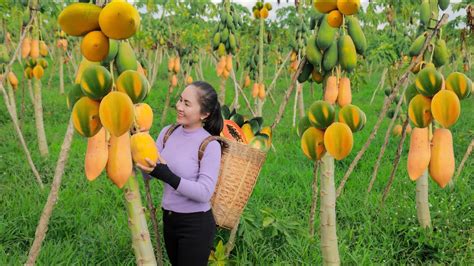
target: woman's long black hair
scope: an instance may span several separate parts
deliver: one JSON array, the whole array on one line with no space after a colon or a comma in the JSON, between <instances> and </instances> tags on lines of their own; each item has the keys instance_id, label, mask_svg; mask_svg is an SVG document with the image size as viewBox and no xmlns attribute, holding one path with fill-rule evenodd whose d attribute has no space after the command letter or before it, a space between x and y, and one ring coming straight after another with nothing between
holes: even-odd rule
<instances>
[{"instance_id":1,"label":"woman's long black hair","mask_svg":"<svg viewBox=\"0 0 474 266\"><path fill-rule=\"evenodd\" d=\"M209 113L208 117L204 121L204 129L214 136L219 136L224 126L224 122L221 113L220 103L219 103L217 94L215 90L209 83L202 81L197 81L190 84L198 89L199 101L201 109L201 114Z\"/></svg>"}]
</instances>

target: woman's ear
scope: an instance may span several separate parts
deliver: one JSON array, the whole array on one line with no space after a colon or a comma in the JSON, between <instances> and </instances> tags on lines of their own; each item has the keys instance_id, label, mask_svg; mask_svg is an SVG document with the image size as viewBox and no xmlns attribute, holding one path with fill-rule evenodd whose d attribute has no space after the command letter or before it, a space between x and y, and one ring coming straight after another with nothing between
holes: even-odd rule
<instances>
[{"instance_id":1,"label":"woman's ear","mask_svg":"<svg viewBox=\"0 0 474 266\"><path fill-rule=\"evenodd\" d=\"M210 113L208 112L202 115L201 116L201 121L203 121L209 117Z\"/></svg>"}]
</instances>

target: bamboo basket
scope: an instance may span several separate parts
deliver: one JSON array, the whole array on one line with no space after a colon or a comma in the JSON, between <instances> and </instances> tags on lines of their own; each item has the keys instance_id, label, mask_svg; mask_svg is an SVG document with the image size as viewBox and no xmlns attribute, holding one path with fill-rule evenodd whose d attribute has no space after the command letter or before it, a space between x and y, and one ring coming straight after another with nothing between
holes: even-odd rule
<instances>
[{"instance_id":1,"label":"bamboo basket","mask_svg":"<svg viewBox=\"0 0 474 266\"><path fill-rule=\"evenodd\" d=\"M226 147L223 150L219 175L215 190L211 200L212 209L216 223L220 227L231 230L238 224L241 215L251 195L263 164L266 158L266 153L262 151L241 143L235 141L231 141L218 137L219 141L224 142Z\"/></svg>"}]
</instances>

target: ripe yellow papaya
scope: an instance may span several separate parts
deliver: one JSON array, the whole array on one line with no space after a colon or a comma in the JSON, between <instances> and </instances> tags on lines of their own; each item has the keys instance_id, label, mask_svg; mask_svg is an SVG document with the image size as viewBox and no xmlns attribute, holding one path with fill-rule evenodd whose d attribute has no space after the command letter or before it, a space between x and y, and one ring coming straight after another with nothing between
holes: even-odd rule
<instances>
[{"instance_id":1,"label":"ripe yellow papaya","mask_svg":"<svg viewBox=\"0 0 474 266\"><path fill-rule=\"evenodd\" d=\"M353 145L353 135L351 129L346 124L339 122L335 122L329 126L326 130L324 134L324 145L328 153L333 156L337 160L341 160L345 158L351 152Z\"/></svg>"},{"instance_id":2,"label":"ripe yellow papaya","mask_svg":"<svg viewBox=\"0 0 474 266\"><path fill-rule=\"evenodd\" d=\"M21 45L21 57L24 59L29 56L31 49L31 38L27 37L25 37Z\"/></svg>"},{"instance_id":3,"label":"ripe yellow papaya","mask_svg":"<svg viewBox=\"0 0 474 266\"><path fill-rule=\"evenodd\" d=\"M135 116L133 103L128 95L122 92L116 91L112 91L103 98L100 104L99 110L100 120L102 124L113 136L118 137L129 131L132 125Z\"/></svg>"},{"instance_id":4,"label":"ripe yellow papaya","mask_svg":"<svg viewBox=\"0 0 474 266\"><path fill-rule=\"evenodd\" d=\"M34 39L31 41L31 45L30 56L31 58L36 59L40 56L40 52L39 41L38 39Z\"/></svg>"},{"instance_id":5,"label":"ripe yellow papaya","mask_svg":"<svg viewBox=\"0 0 474 266\"><path fill-rule=\"evenodd\" d=\"M343 16L339 10L333 10L331 11L330 11L327 17L328 23L331 27L335 28L339 28L342 24L343 20Z\"/></svg>"},{"instance_id":6,"label":"ripe yellow papaya","mask_svg":"<svg viewBox=\"0 0 474 266\"><path fill-rule=\"evenodd\" d=\"M337 9L337 0L315 0L313 3L315 8L320 12L323 13L327 13L333 10Z\"/></svg>"},{"instance_id":7,"label":"ripe yellow papaya","mask_svg":"<svg viewBox=\"0 0 474 266\"><path fill-rule=\"evenodd\" d=\"M441 90L434 96L431 102L431 110L433 118L441 124L445 128L449 128L456 123L460 115L461 109L460 101L457 95L453 91L449 90Z\"/></svg>"},{"instance_id":8,"label":"ripe yellow papaya","mask_svg":"<svg viewBox=\"0 0 474 266\"><path fill-rule=\"evenodd\" d=\"M69 35L76 36L81 36L91 31L100 29L99 22L99 16L102 10L100 7L90 3L73 3L66 7L60 14L58 18L58 22L62 30Z\"/></svg>"},{"instance_id":9,"label":"ripe yellow papaya","mask_svg":"<svg viewBox=\"0 0 474 266\"><path fill-rule=\"evenodd\" d=\"M338 96L337 77L335 76L329 76L326 81L326 86L324 90L324 100L329 103L331 104L335 104L336 101Z\"/></svg>"},{"instance_id":10,"label":"ripe yellow papaya","mask_svg":"<svg viewBox=\"0 0 474 266\"><path fill-rule=\"evenodd\" d=\"M338 121L348 125L352 132L354 132L354 133L363 129L365 125L366 121L366 116L364 112L358 107L354 105L350 104L349 104L341 108L338 114Z\"/></svg>"},{"instance_id":11,"label":"ripe yellow papaya","mask_svg":"<svg viewBox=\"0 0 474 266\"><path fill-rule=\"evenodd\" d=\"M434 131L432 140L431 155L431 159L429 165L429 171L430 175L437 184L442 188L443 188L448 184L452 177L454 173L455 167L455 161L453 147L452 135L449 129L439 128Z\"/></svg>"},{"instance_id":12,"label":"ripe yellow papaya","mask_svg":"<svg viewBox=\"0 0 474 266\"><path fill-rule=\"evenodd\" d=\"M346 16L356 14L358 11L360 7L360 0L337 0L337 7L340 12Z\"/></svg>"},{"instance_id":13,"label":"ripe yellow papaya","mask_svg":"<svg viewBox=\"0 0 474 266\"><path fill-rule=\"evenodd\" d=\"M118 188L122 188L125 184L130 176L132 175L133 169L130 142L130 136L129 132L125 132L122 136L116 137L112 135L110 138L110 144L108 152L108 159L106 169L107 175L114 183Z\"/></svg>"},{"instance_id":14,"label":"ripe yellow papaya","mask_svg":"<svg viewBox=\"0 0 474 266\"><path fill-rule=\"evenodd\" d=\"M258 83L256 81L253 85L252 92L252 97L255 98L258 96L260 89L260 87Z\"/></svg>"},{"instance_id":15,"label":"ripe yellow papaya","mask_svg":"<svg viewBox=\"0 0 474 266\"><path fill-rule=\"evenodd\" d=\"M39 47L40 55L44 57L46 57L48 54L48 48L45 42L44 41L40 41L39 43Z\"/></svg>"},{"instance_id":16,"label":"ripe yellow papaya","mask_svg":"<svg viewBox=\"0 0 474 266\"><path fill-rule=\"evenodd\" d=\"M109 50L109 39L100 31L93 31L84 36L81 42L81 51L82 55L90 61L94 62L98 62L104 60L108 56Z\"/></svg>"},{"instance_id":17,"label":"ripe yellow papaya","mask_svg":"<svg viewBox=\"0 0 474 266\"><path fill-rule=\"evenodd\" d=\"M154 140L147 132L140 132L132 135L130 142L131 142L131 148L132 158L135 163L138 163L144 166L149 166L145 158L149 159L156 163L159 158L159 153Z\"/></svg>"},{"instance_id":18,"label":"ripe yellow papaya","mask_svg":"<svg viewBox=\"0 0 474 266\"><path fill-rule=\"evenodd\" d=\"M425 172L429 165L431 156L431 150L429 136L429 127L421 128L417 128L415 127L412 131L410 139L410 145L408 155L407 164L407 168L408 174L411 180L414 181L416 180Z\"/></svg>"},{"instance_id":19,"label":"ripe yellow papaya","mask_svg":"<svg viewBox=\"0 0 474 266\"><path fill-rule=\"evenodd\" d=\"M135 104L135 120L138 126L138 130L142 132L147 131L149 131L152 125L153 121L153 113L152 109L148 104L144 103L137 103L139 104Z\"/></svg>"},{"instance_id":20,"label":"ripe yellow papaya","mask_svg":"<svg viewBox=\"0 0 474 266\"><path fill-rule=\"evenodd\" d=\"M98 133L92 137L88 138L88 141L84 165L85 169L85 173L88 180L92 181L96 179L106 167L108 159L108 148L107 134L106 130L103 126Z\"/></svg>"},{"instance_id":21,"label":"ripe yellow papaya","mask_svg":"<svg viewBox=\"0 0 474 266\"><path fill-rule=\"evenodd\" d=\"M106 5L102 10L98 19L100 27L103 32L107 37L118 40L126 39L134 35L138 29L140 25L140 16L137 10L130 4L124 1L115 1Z\"/></svg>"},{"instance_id":22,"label":"ripe yellow papaya","mask_svg":"<svg viewBox=\"0 0 474 266\"><path fill-rule=\"evenodd\" d=\"M44 74L44 70L42 66L38 64L33 68L32 72L33 74L33 76L37 79L41 79Z\"/></svg>"},{"instance_id":23,"label":"ripe yellow papaya","mask_svg":"<svg viewBox=\"0 0 474 266\"><path fill-rule=\"evenodd\" d=\"M265 89L265 85L262 83L260 84L259 85L259 89L258 96L260 100L264 100L266 95Z\"/></svg>"},{"instance_id":24,"label":"ripe yellow papaya","mask_svg":"<svg viewBox=\"0 0 474 266\"><path fill-rule=\"evenodd\" d=\"M350 79L346 77L341 77L339 81L338 92L337 100L338 104L340 107L344 107L346 105L351 104L352 98L350 82Z\"/></svg>"}]
</instances>

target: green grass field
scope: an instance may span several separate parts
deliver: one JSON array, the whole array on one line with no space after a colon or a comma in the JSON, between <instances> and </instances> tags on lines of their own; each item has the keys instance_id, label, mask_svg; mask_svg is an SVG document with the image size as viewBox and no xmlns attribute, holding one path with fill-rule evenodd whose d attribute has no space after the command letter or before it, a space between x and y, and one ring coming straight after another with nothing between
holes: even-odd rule
<instances>
[{"instance_id":1,"label":"green grass field","mask_svg":"<svg viewBox=\"0 0 474 266\"><path fill-rule=\"evenodd\" d=\"M409 180L406 170L406 161L409 138L405 143L402 159L389 196L383 208L380 204L383 190L388 180L399 138L391 138L372 192L366 193L372 172L389 120L385 119L374 141L351 176L342 195L337 201L337 233L342 264L446 264L465 265L474 263L473 246L474 225L472 213L474 198L473 187L474 159L468 160L461 176L452 187L440 189L433 181L429 181L429 199L433 230L426 231L419 228L415 209L415 183ZM293 96L282 121L275 130L273 142L277 152L270 151L252 196L242 217L235 248L229 260L238 265L320 265L322 261L318 233L312 240L308 233L308 220L311 201L312 163L301 152L299 139L292 125ZM25 262L35 235L35 230L48 194L70 113L66 106L65 96L59 94L58 77L54 77L51 87L46 87L50 67L43 80L43 102L45 126L50 152L49 158L40 158L37 142L33 109L26 90L19 89L16 98L24 135L46 188L41 191L27 163L4 104L0 104L0 240L0 265L19 265ZM59 196L37 264L42 265L97 264L106 265L135 264L122 192L103 174L94 182L87 181L82 167L86 149L86 139L75 133ZM379 92L373 104L369 106L369 100L380 78L375 73L366 85L353 94L353 102L364 110L367 116L367 123L364 130L354 135L355 144L352 153L346 159L336 162L336 186L350 163L367 139L375 123L383 101L383 91ZM474 101L472 97L463 101L461 118L452 129L457 166L474 135ZM166 73L163 64L156 84L146 102L153 106L155 121L150 133L155 138L162 127L159 123L167 87ZM264 111L265 125L271 125L279 106L267 102ZM314 98L310 95L309 84L305 84L305 107L321 97L321 86L315 86ZM274 96L280 102L289 82L288 74L279 80ZM218 91L219 81L212 66L206 64L205 77ZM154 179L152 186L155 204L160 204L162 184ZM227 105L233 100L233 82L227 80ZM215 240L228 240L229 232L221 230ZM175 114L171 108L167 118L167 124L174 122ZM269 67L266 84L271 82L273 67ZM246 115L245 104L241 101L242 113ZM314 228L319 228L318 211ZM66 89L71 87L68 76L66 79ZM16 73L22 73L17 64Z\"/></svg>"}]
</instances>

